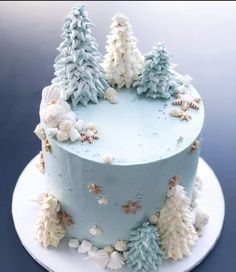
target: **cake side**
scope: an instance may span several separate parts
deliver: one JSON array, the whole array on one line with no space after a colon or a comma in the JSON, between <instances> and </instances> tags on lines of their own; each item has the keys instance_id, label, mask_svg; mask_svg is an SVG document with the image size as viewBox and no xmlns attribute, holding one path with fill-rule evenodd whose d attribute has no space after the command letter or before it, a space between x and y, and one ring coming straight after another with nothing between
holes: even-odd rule
<instances>
[{"instance_id":1,"label":"cake side","mask_svg":"<svg viewBox=\"0 0 236 272\"><path fill-rule=\"evenodd\" d=\"M87 160L66 151L59 146L52 142L51 145L53 152L50 154L44 151L44 155L46 166L47 191L59 199L62 205L68 213L72 216L75 223L67 228L67 233L68 237L76 237L82 240L90 240L95 246L102 247L113 244L118 240L128 240L131 230L136 228L143 222L147 221L151 215L159 211L164 204L169 185L169 180L176 175L180 177L180 184L184 187L190 198L191 196L195 178L199 155L199 149L193 152L192 151L191 145L178 154L170 158L139 165L108 165ZM92 236L89 229L93 226L97 226L102 230L102 234L98 236ZM133 211L129 211L129 206L126 211L124 207L130 201L141 206ZM90 192L89 187L90 184L96 184L102 190L97 192ZM106 201L104 206L101 200Z\"/></svg>"},{"instance_id":2,"label":"cake side","mask_svg":"<svg viewBox=\"0 0 236 272\"><path fill-rule=\"evenodd\" d=\"M177 106L171 105L175 99L155 101L138 96L134 89L123 89L118 92L119 103L114 105L110 104L106 101L101 101L98 105L88 104L86 108L75 108L73 112L80 118L94 120L101 139L92 143L78 141L74 143L67 142L60 142L55 139L49 138L49 142L51 146L51 152L46 152L43 146L46 169L45 174L47 181L47 191L55 196L72 216L75 224L67 227L67 236L90 240L95 245L101 247L111 244L118 240L127 240L131 231L144 222L153 214L159 211L164 204L169 185L170 178L174 176L180 176L180 183L185 189L190 199L195 178L200 148L192 149L195 141L200 142L200 135L204 120L204 111L203 106L197 111L193 109L190 112L193 117L191 121L181 121L171 116L171 110ZM143 207L136 212L127 215L121 207L129 202L138 203ZM102 188L102 192L96 194L89 192L89 184L95 184ZM103 233L98 236L92 236L89 229L94 226L99 226ZM109 154L112 158L111 165L103 161L104 154ZM191 95L198 97L197 91L191 86ZM98 204L105 199L106 204ZM120 226L119 222L125 223Z\"/></svg>"}]
</instances>

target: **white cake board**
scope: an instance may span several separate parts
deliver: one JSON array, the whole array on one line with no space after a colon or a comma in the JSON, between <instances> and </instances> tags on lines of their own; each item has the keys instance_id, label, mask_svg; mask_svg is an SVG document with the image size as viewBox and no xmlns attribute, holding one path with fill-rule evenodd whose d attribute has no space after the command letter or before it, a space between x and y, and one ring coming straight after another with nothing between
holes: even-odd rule
<instances>
[{"instance_id":1,"label":"white cake board","mask_svg":"<svg viewBox=\"0 0 236 272\"><path fill-rule=\"evenodd\" d=\"M45 249L33 240L32 230L36 220L39 208L35 202L29 201L35 198L40 194L44 192L45 184L44 176L40 174L35 165L38 161L37 155L26 167L19 178L13 195L12 206L12 210L15 227L19 237L23 245L33 258L48 271L64 272L65 271L76 272L80 271L87 272L103 272L108 270L98 267L92 260L88 261L82 260L88 255L78 254L76 249L69 248L67 244L68 240L65 238L58 248L51 248ZM198 244L193 248L191 256L176 262L170 261L164 261L162 266L159 272L182 272L189 271L198 265L207 255L213 248L220 235L223 224L225 211L223 194L217 178L211 169L203 159L199 159L198 174L203 181L202 200L209 213L210 219L208 225L204 228L203 235L199 240ZM123 267L119 272L129 272L127 267Z\"/></svg>"}]
</instances>

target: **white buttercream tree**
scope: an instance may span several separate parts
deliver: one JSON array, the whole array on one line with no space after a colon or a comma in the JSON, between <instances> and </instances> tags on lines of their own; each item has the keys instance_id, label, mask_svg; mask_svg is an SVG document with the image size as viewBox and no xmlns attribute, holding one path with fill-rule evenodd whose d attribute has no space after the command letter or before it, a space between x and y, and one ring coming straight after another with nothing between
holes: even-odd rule
<instances>
[{"instance_id":1,"label":"white buttercream tree","mask_svg":"<svg viewBox=\"0 0 236 272\"><path fill-rule=\"evenodd\" d=\"M172 183L168 192L166 200L164 207L160 211L158 225L160 236L162 243L162 248L165 258L170 259L176 260L181 259L185 256L190 255L190 250L196 243L198 239L198 236L192 222L192 219L190 209L190 202L183 187L180 185Z\"/></svg>"},{"instance_id":2,"label":"white buttercream tree","mask_svg":"<svg viewBox=\"0 0 236 272\"><path fill-rule=\"evenodd\" d=\"M60 215L59 217L60 205L57 199L53 196L45 193L37 202L40 204L41 208L34 230L34 236L36 241L40 243L46 248L51 245L52 246L57 247L59 244L61 239L64 237L65 233L65 229L62 222Z\"/></svg>"},{"instance_id":3,"label":"white buttercream tree","mask_svg":"<svg viewBox=\"0 0 236 272\"><path fill-rule=\"evenodd\" d=\"M106 49L107 51L103 65L104 70L107 76L107 79L111 86L116 86L119 88L125 87L129 88L135 80L137 80L142 68L143 64L143 58L137 46L137 39L133 35L132 28L127 17L122 14L118 13L113 17L112 21L111 30L111 34L108 36Z\"/></svg>"}]
</instances>

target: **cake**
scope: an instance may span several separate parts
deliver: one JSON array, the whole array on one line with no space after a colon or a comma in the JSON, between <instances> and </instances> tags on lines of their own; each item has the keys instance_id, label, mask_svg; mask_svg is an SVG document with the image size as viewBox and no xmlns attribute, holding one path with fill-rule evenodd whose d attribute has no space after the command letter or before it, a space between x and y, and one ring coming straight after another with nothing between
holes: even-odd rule
<instances>
[{"instance_id":1,"label":"cake","mask_svg":"<svg viewBox=\"0 0 236 272\"><path fill-rule=\"evenodd\" d=\"M45 177L46 183L45 193L37 199L41 209L34 231L34 238L45 247L58 245L63 238L68 240L69 247L76 248L80 254L85 253L103 268L117 269L126 263L132 272L158 271L163 259L171 259L176 261L190 255L191 249L197 242L208 219L207 214L200 205L201 180L196 174L201 142L201 135L204 119L204 110L201 97L191 83L192 77L178 74L164 43L159 43L148 53L143 56L139 50L128 19L119 13L113 17L110 34L106 46L107 53L103 58L99 52L96 41L91 35L90 29L91 25L83 4L73 8L65 20L62 30L63 40L58 49L59 53L55 61L55 76L50 86L43 88L40 109L40 123L36 126L35 133L42 142L42 150L39 156L38 168Z\"/></svg>"}]
</instances>

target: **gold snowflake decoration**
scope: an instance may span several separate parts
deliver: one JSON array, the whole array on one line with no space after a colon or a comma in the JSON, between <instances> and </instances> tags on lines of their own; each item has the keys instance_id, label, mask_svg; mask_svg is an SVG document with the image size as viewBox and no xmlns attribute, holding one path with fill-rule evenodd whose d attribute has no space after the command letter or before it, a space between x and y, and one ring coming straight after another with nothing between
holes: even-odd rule
<instances>
[{"instance_id":1,"label":"gold snowflake decoration","mask_svg":"<svg viewBox=\"0 0 236 272\"><path fill-rule=\"evenodd\" d=\"M44 152L40 151L39 156L39 161L36 165L39 171L43 174L45 173L45 163L43 153Z\"/></svg>"},{"instance_id":2,"label":"gold snowflake decoration","mask_svg":"<svg viewBox=\"0 0 236 272\"><path fill-rule=\"evenodd\" d=\"M141 205L140 201L133 201L129 200L128 202L123 205L122 206L123 211L127 214L130 213L135 214L139 208L140 209L141 209Z\"/></svg>"},{"instance_id":3,"label":"gold snowflake decoration","mask_svg":"<svg viewBox=\"0 0 236 272\"><path fill-rule=\"evenodd\" d=\"M61 219L63 223L67 225L71 225L75 223L74 222L71 215L70 215L64 210L62 210L58 212L58 215L60 219Z\"/></svg>"},{"instance_id":4,"label":"gold snowflake decoration","mask_svg":"<svg viewBox=\"0 0 236 272\"><path fill-rule=\"evenodd\" d=\"M192 119L191 115L190 115L186 112L185 111L181 111L180 115L179 116L180 120L183 121L185 120L188 121Z\"/></svg>"},{"instance_id":5,"label":"gold snowflake decoration","mask_svg":"<svg viewBox=\"0 0 236 272\"><path fill-rule=\"evenodd\" d=\"M186 111L190 108L197 110L201 107L200 106L201 98L197 96L195 96L190 93L184 93L182 94L178 94L175 99L172 103L173 105L177 105L182 107L180 108L184 111Z\"/></svg>"},{"instance_id":6,"label":"gold snowflake decoration","mask_svg":"<svg viewBox=\"0 0 236 272\"><path fill-rule=\"evenodd\" d=\"M191 115L190 115L185 111L184 111L181 109L174 108L174 110L173 108L170 112L170 115L173 117L180 118L181 121L185 121L184 120L188 121L192 119Z\"/></svg>"},{"instance_id":7,"label":"gold snowflake decoration","mask_svg":"<svg viewBox=\"0 0 236 272\"><path fill-rule=\"evenodd\" d=\"M98 194L102 193L102 187L96 184L97 183L91 183L93 184L88 184L88 185L89 192L93 192L92 193Z\"/></svg>"},{"instance_id":8,"label":"gold snowflake decoration","mask_svg":"<svg viewBox=\"0 0 236 272\"><path fill-rule=\"evenodd\" d=\"M51 145L50 145L48 140L47 137L44 141L44 147L46 152L51 152Z\"/></svg>"},{"instance_id":9,"label":"gold snowflake decoration","mask_svg":"<svg viewBox=\"0 0 236 272\"><path fill-rule=\"evenodd\" d=\"M80 140L83 142L84 141L89 141L87 142L92 143L94 139L95 140L98 140L99 138L98 131L96 129L90 130L89 130L85 132L79 134L81 134Z\"/></svg>"},{"instance_id":10,"label":"gold snowflake decoration","mask_svg":"<svg viewBox=\"0 0 236 272\"><path fill-rule=\"evenodd\" d=\"M180 180L180 176L176 175L172 177L171 177L169 181L169 186L172 187L176 186L179 182Z\"/></svg>"},{"instance_id":11,"label":"gold snowflake decoration","mask_svg":"<svg viewBox=\"0 0 236 272\"><path fill-rule=\"evenodd\" d=\"M196 151L200 146L200 141L199 140L195 140L192 144L191 147L191 151L192 153L196 152Z\"/></svg>"}]
</instances>

